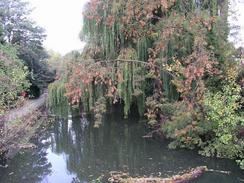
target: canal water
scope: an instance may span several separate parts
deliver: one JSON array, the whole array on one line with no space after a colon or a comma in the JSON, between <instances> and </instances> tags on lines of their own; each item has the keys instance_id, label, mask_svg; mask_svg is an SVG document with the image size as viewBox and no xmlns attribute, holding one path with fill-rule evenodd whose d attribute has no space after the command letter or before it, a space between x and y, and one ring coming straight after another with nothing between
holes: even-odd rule
<instances>
[{"instance_id":1,"label":"canal water","mask_svg":"<svg viewBox=\"0 0 244 183\"><path fill-rule=\"evenodd\" d=\"M177 174L185 170L199 166L206 166L210 169L225 171L230 171L230 174L214 172L206 172L203 176L191 182L198 183L235 183L244 182L244 171L240 170L233 160L206 158L198 155L197 152L185 150L171 150L167 148L168 142L142 138L146 133L144 125L137 120L133 119L126 120L119 116L115 115L107 115L103 121L103 125L98 129L93 128L93 119L88 119L72 118L71 116L66 120L57 120L52 127L40 136L35 142L38 147L37 149L20 152L15 158L8 162L8 168L0 168L0 183L71 183L74 178L79 181L85 183L95 179L101 175L113 171L121 171L128 172L133 176L149 176L166 177Z\"/></svg>"}]
</instances>

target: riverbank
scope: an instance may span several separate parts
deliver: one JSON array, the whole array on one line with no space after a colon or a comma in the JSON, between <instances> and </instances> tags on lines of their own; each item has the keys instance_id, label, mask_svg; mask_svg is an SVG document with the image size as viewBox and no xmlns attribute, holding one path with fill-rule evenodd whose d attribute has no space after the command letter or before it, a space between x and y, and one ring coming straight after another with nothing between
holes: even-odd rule
<instances>
[{"instance_id":1,"label":"riverbank","mask_svg":"<svg viewBox=\"0 0 244 183\"><path fill-rule=\"evenodd\" d=\"M45 93L38 98L38 99L26 101L24 105L16 109L10 111L2 118L3 130L1 134L0 145L0 165L5 166L7 159L12 159L20 149L25 148L35 148L35 145L29 143L29 140L34 136L36 132L47 118L47 113L45 105L47 97L47 93Z\"/></svg>"},{"instance_id":2,"label":"riverbank","mask_svg":"<svg viewBox=\"0 0 244 183\"><path fill-rule=\"evenodd\" d=\"M15 121L16 120L24 117L31 113L33 112L31 111L37 110L42 107L45 103L48 95L47 93L43 93L38 99L28 100L24 103L24 105L18 108L12 110L7 113L3 118L4 121L7 122Z\"/></svg>"}]
</instances>

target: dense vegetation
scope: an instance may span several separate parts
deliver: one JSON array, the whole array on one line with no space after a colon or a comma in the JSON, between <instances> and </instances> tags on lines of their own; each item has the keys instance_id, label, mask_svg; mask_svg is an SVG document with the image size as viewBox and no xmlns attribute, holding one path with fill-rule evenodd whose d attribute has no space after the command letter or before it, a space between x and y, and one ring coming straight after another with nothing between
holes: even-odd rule
<instances>
[{"instance_id":1,"label":"dense vegetation","mask_svg":"<svg viewBox=\"0 0 244 183\"><path fill-rule=\"evenodd\" d=\"M16 100L17 100L19 94L23 91L27 90L30 85L29 81L26 79L28 74L27 67L24 67L24 66L21 60L19 60L17 56L16 51L12 46L8 45L0 45L0 60L1 58L0 67L0 97L1 95L0 104L0 115L4 113L4 111L12 107L17 104Z\"/></svg>"},{"instance_id":2,"label":"dense vegetation","mask_svg":"<svg viewBox=\"0 0 244 183\"><path fill-rule=\"evenodd\" d=\"M102 114L111 109L115 103L123 106L124 117L130 116L130 111L136 107L140 116L147 116L148 126L154 131L159 132L172 140L169 147L198 148L200 153L207 156L216 156L236 159L244 169L243 133L244 129L243 118L243 65L242 58L236 59L234 55L240 55L228 41L229 29L228 20L228 0L188 0L184 1L176 0L99 0L90 0L84 11L84 25L81 34L81 39L88 42L82 54L75 54L68 59L72 60L66 64L67 70L58 81L50 85L49 105L54 106L70 106L79 105L87 112L94 111L96 121L95 126L99 127L102 122Z\"/></svg>"},{"instance_id":3,"label":"dense vegetation","mask_svg":"<svg viewBox=\"0 0 244 183\"><path fill-rule=\"evenodd\" d=\"M48 83L52 81L54 77L54 72L50 72L47 68L45 61L48 55L42 45L45 37L44 31L41 27L37 26L35 22L31 20L30 15L31 11L28 3L21 0L1 0L0 5L0 116L5 111L16 106L19 101L21 92L28 91L30 95L37 97L42 89L46 88Z\"/></svg>"}]
</instances>

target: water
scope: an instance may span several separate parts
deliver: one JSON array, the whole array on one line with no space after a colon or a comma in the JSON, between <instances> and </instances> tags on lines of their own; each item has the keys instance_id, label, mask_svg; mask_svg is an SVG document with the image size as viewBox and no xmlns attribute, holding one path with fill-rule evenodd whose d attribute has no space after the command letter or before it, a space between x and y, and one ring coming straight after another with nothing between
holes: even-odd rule
<instances>
[{"instance_id":1,"label":"water","mask_svg":"<svg viewBox=\"0 0 244 183\"><path fill-rule=\"evenodd\" d=\"M128 172L134 176L159 176L166 177L172 175L177 174L183 170L199 166L205 165L212 169L227 171L231 171L230 175L214 172L207 172L197 180L193 181L195 183L235 183L244 181L244 174L232 160L217 159L200 157L195 151L179 150L169 150L167 147L168 141L162 142L151 139L145 139L141 137L145 134L145 127L136 120L125 120L120 117L111 116L107 116L102 126L98 129L94 129L91 120L86 121L79 118L71 118L66 121L57 121L52 128L48 131L37 141L38 147L37 149L19 153L13 160L9 161L9 165L7 169L0 168L0 183L71 183L73 178L77 178L82 182L86 183L98 177L102 174L111 171L123 171Z\"/></svg>"}]
</instances>

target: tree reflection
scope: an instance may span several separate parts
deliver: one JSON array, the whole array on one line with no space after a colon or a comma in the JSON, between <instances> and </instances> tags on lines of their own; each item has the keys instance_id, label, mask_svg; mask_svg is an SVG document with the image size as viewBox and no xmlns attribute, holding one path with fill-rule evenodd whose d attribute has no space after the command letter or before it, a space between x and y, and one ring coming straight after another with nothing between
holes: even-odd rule
<instances>
[{"instance_id":1,"label":"tree reflection","mask_svg":"<svg viewBox=\"0 0 244 183\"><path fill-rule=\"evenodd\" d=\"M110 171L126 171L134 175L159 175L166 176L176 174L183 170L201 165L207 165L214 168L219 166L224 162L218 161L209 161L206 164L206 157L205 159L197 155L196 152L181 150L174 151L167 148L167 142L164 142L164 147L163 149L160 143L152 140L143 139L142 136L146 134L143 125L139 125L132 120L124 120L115 116L107 116L104 120L103 125L98 129L93 128L93 124L88 125L84 125L84 121L78 118L74 118L68 121L64 121L56 124L53 139L55 142L52 148L55 153L64 153L68 156L66 158L67 168L70 172L75 173L82 182L91 180L101 175ZM228 168L231 164L222 166Z\"/></svg>"},{"instance_id":2,"label":"tree reflection","mask_svg":"<svg viewBox=\"0 0 244 183\"><path fill-rule=\"evenodd\" d=\"M42 181L43 177L51 173L51 165L48 161L47 157L46 148L42 146L44 145L39 144L38 148L33 151L25 152L26 153L21 153L12 160L9 163L9 167L4 169L0 169L0 182L7 183L21 182L30 183L38 182Z\"/></svg>"},{"instance_id":3,"label":"tree reflection","mask_svg":"<svg viewBox=\"0 0 244 183\"><path fill-rule=\"evenodd\" d=\"M0 169L0 182L7 183L19 183L23 182L28 183L49 181L48 178L53 170L52 181L56 180L61 173L63 180L71 180L64 178L68 177L77 176L77 180L84 183L94 179L98 177L102 174L111 171L123 171L128 172L132 175L162 176L165 177L176 174L183 170L194 167L206 165L211 169L220 169L226 171L233 171L232 175L213 173L203 176L199 182L210 182L217 179L221 183L238 182L239 177L243 177L243 172L237 167L233 161L205 158L198 156L196 152L184 150L168 150L166 141L162 142L156 141L152 139L143 139L142 136L145 135L144 125L138 124L138 120L125 120L115 115L111 116L106 116L101 127L98 129L93 128L93 123L83 119L71 117L67 120L59 120L55 123L53 128L39 141L38 149L19 155L9 163L9 169ZM47 152L59 157L61 163L56 161L52 156L47 155ZM60 170L59 163L65 166ZM49 162L56 162L52 166ZM57 170L60 174L54 174ZM93 121L91 118L89 121Z\"/></svg>"}]
</instances>

